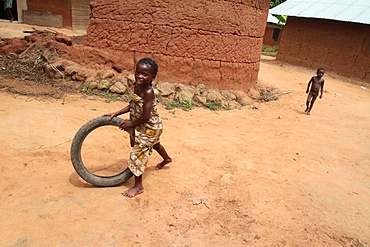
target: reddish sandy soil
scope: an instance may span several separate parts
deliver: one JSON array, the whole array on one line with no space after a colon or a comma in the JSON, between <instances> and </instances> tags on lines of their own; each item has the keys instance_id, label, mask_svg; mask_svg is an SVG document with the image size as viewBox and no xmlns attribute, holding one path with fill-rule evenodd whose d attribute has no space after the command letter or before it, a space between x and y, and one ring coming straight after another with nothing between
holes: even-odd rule
<instances>
[{"instance_id":1,"label":"reddish sandy soil","mask_svg":"<svg viewBox=\"0 0 370 247\"><path fill-rule=\"evenodd\" d=\"M76 174L71 163L69 150L75 133L83 124L91 119L125 106L123 102L106 103L102 99L76 94L66 94L60 99L24 96L0 91L0 149L1 161L0 246L370 246L370 130L370 88L348 83L350 79L341 79L327 72L324 98L317 101L310 116L303 114L307 82L315 71L281 64L271 58L262 57L258 84L292 92L281 96L277 100L232 110L212 111L201 108L185 111L179 109L168 111L160 104L159 109L165 125L162 142L174 161L162 170L153 169L160 160L158 153L153 153L143 179L146 192L132 199L125 198L120 193L134 185L132 179L117 187L97 188L85 182ZM94 151L89 158L100 170L107 164L124 169L129 153L127 138L116 129L96 132L88 144ZM44 93L51 89L33 84L26 89ZM21 82L1 79L0 83L20 87Z\"/></svg>"}]
</instances>

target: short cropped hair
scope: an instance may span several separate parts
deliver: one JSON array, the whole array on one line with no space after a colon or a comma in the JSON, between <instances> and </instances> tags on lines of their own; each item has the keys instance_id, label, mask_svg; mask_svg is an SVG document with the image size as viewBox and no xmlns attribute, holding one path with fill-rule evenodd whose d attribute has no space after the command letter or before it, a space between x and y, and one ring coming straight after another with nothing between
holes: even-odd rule
<instances>
[{"instance_id":1,"label":"short cropped hair","mask_svg":"<svg viewBox=\"0 0 370 247\"><path fill-rule=\"evenodd\" d=\"M317 69L317 73L319 71L325 71L325 69L320 67L320 68Z\"/></svg>"}]
</instances>

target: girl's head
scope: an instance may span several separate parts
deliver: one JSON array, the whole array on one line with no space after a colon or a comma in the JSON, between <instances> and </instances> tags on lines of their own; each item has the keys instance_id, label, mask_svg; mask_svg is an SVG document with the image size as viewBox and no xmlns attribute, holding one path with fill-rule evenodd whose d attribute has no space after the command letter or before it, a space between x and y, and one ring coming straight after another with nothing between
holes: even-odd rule
<instances>
[{"instance_id":1,"label":"girl's head","mask_svg":"<svg viewBox=\"0 0 370 247\"><path fill-rule=\"evenodd\" d=\"M138 61L137 66L140 64L143 65L145 64L151 66L152 69L153 79L156 77L158 70L158 66L155 60L154 60L150 58L143 58Z\"/></svg>"},{"instance_id":2,"label":"girl's head","mask_svg":"<svg viewBox=\"0 0 370 247\"><path fill-rule=\"evenodd\" d=\"M136 65L135 76L136 83L141 84L147 84L151 85L157 74L158 70L158 66L156 62L153 59L149 58L141 58Z\"/></svg>"}]
</instances>

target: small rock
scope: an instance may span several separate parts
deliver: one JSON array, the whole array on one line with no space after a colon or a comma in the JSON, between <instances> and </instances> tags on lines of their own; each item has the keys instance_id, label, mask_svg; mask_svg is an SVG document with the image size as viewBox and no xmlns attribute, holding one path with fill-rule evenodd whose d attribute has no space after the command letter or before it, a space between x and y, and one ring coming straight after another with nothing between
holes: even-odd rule
<instances>
[{"instance_id":1,"label":"small rock","mask_svg":"<svg viewBox=\"0 0 370 247\"><path fill-rule=\"evenodd\" d=\"M108 71L104 71L101 78L104 79L108 79L114 77L114 72L109 70Z\"/></svg>"},{"instance_id":2,"label":"small rock","mask_svg":"<svg viewBox=\"0 0 370 247\"><path fill-rule=\"evenodd\" d=\"M98 82L94 80L95 81L91 81L88 86L89 89L92 90L98 88Z\"/></svg>"},{"instance_id":3,"label":"small rock","mask_svg":"<svg viewBox=\"0 0 370 247\"><path fill-rule=\"evenodd\" d=\"M98 88L99 90L106 89L110 88L111 84L111 82L107 80L101 80L98 84Z\"/></svg>"},{"instance_id":4,"label":"small rock","mask_svg":"<svg viewBox=\"0 0 370 247\"><path fill-rule=\"evenodd\" d=\"M199 205L203 202L201 201L197 201L193 202L193 205Z\"/></svg>"},{"instance_id":5,"label":"small rock","mask_svg":"<svg viewBox=\"0 0 370 247\"><path fill-rule=\"evenodd\" d=\"M72 44L72 40L71 37L68 36L64 34L60 33L56 33L55 36L55 40L62 43L67 44L69 46L73 45Z\"/></svg>"},{"instance_id":6,"label":"small rock","mask_svg":"<svg viewBox=\"0 0 370 247\"><path fill-rule=\"evenodd\" d=\"M193 99L194 99L194 102L199 103L203 105L205 105L207 102L207 98L199 95L195 95Z\"/></svg>"},{"instance_id":7,"label":"small rock","mask_svg":"<svg viewBox=\"0 0 370 247\"><path fill-rule=\"evenodd\" d=\"M207 101L211 101L212 102L217 100L217 96L212 92L209 92L206 97Z\"/></svg>"},{"instance_id":8,"label":"small rock","mask_svg":"<svg viewBox=\"0 0 370 247\"><path fill-rule=\"evenodd\" d=\"M222 92L221 90L221 95L223 95L227 100L231 101L236 100L236 95L233 93L229 91L223 90Z\"/></svg>"},{"instance_id":9,"label":"small rock","mask_svg":"<svg viewBox=\"0 0 370 247\"><path fill-rule=\"evenodd\" d=\"M175 89L175 85L173 83L165 82L161 82L157 84L157 88L161 95L162 96L166 97L174 93Z\"/></svg>"},{"instance_id":10,"label":"small rock","mask_svg":"<svg viewBox=\"0 0 370 247\"><path fill-rule=\"evenodd\" d=\"M116 82L115 84L111 86L109 90L114 93L124 94L125 93L127 89L125 85L124 85L120 82Z\"/></svg>"}]
</instances>

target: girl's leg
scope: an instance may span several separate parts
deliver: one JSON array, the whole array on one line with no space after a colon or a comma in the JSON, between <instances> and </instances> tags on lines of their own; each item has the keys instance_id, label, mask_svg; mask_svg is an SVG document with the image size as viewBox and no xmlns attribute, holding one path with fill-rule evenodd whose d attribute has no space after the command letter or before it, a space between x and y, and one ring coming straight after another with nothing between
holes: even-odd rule
<instances>
[{"instance_id":1,"label":"girl's leg","mask_svg":"<svg viewBox=\"0 0 370 247\"><path fill-rule=\"evenodd\" d=\"M160 155L163 159L163 161L156 165L156 169L161 169L167 164L171 162L172 162L172 160L167 153L164 147L159 143L158 143L153 146L153 147Z\"/></svg>"},{"instance_id":2,"label":"girl's leg","mask_svg":"<svg viewBox=\"0 0 370 247\"><path fill-rule=\"evenodd\" d=\"M142 175L138 176L134 176L135 178L135 182L134 186L130 189L122 193L125 196L131 198L135 196L144 192L144 188L142 184Z\"/></svg>"}]
</instances>

